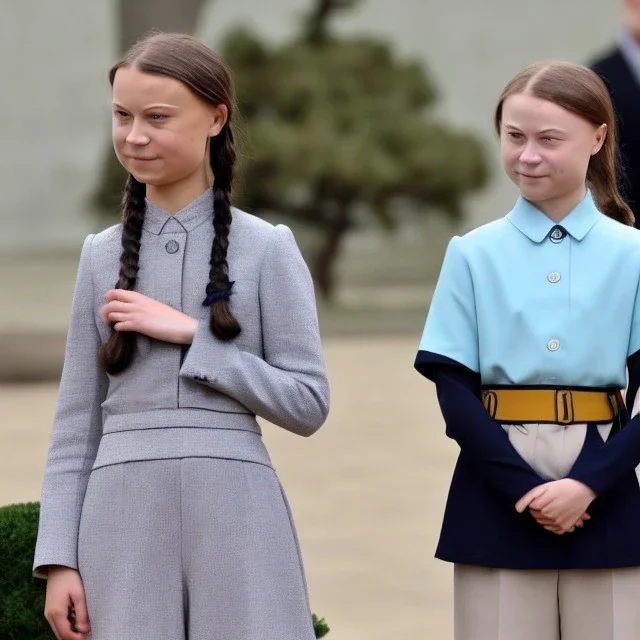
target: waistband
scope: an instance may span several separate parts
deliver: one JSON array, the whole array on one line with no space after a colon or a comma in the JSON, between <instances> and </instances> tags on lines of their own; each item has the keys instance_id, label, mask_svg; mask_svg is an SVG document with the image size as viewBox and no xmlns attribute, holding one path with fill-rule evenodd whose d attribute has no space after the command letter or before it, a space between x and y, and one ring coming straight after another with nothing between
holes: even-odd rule
<instances>
[{"instance_id":1,"label":"waistband","mask_svg":"<svg viewBox=\"0 0 640 640\"><path fill-rule=\"evenodd\" d=\"M482 402L489 415L499 422L523 424L530 423L572 424L587 423L602 424L612 422L624 409L624 404L620 390L612 388L556 387L487 386L482 388Z\"/></svg>"},{"instance_id":2,"label":"waistband","mask_svg":"<svg viewBox=\"0 0 640 640\"><path fill-rule=\"evenodd\" d=\"M190 427L210 429L224 429L250 431L261 435L261 430L254 414L222 412L207 409L185 408L176 408L174 409L159 409L141 412L111 415L105 416L103 426L103 434L125 431L131 431L147 429L158 429L176 427Z\"/></svg>"},{"instance_id":3,"label":"waistband","mask_svg":"<svg viewBox=\"0 0 640 640\"><path fill-rule=\"evenodd\" d=\"M99 447L92 469L123 463L150 460L200 457L231 459L257 463L272 467L270 458L261 436L261 431L255 417L249 414L223 413L209 410L187 409L162 409L146 412L109 416L105 421Z\"/></svg>"}]
</instances>

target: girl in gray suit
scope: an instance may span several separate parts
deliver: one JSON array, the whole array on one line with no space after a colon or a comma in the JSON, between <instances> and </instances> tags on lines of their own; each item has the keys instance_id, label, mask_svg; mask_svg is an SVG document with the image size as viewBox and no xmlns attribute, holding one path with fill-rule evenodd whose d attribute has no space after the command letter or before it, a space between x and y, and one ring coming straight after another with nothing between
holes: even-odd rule
<instances>
[{"instance_id":1,"label":"girl in gray suit","mask_svg":"<svg viewBox=\"0 0 640 640\"><path fill-rule=\"evenodd\" d=\"M314 636L299 549L288 506L261 437L256 415L299 435L309 436L323 424L328 412L329 390L320 341L312 280L288 227L272 225L230 206L235 156L231 123L234 103L228 69L210 49L187 35L157 34L138 43L109 72L113 91L113 137L116 154L129 173L123 204L122 224L88 237L81 252L61 384L44 482L34 572L48 579L45 615L60 640L133 640L311 640Z\"/></svg>"}]
</instances>

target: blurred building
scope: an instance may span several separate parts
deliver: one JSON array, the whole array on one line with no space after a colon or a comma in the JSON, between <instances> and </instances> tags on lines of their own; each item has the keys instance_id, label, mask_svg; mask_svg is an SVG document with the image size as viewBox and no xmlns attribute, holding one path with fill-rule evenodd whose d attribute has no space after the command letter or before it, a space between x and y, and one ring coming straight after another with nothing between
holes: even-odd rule
<instances>
[{"instance_id":1,"label":"blurred building","mask_svg":"<svg viewBox=\"0 0 640 640\"><path fill-rule=\"evenodd\" d=\"M2 221L0 252L11 250L76 247L86 233L101 226L89 213L88 199L109 133L109 93L105 74L115 55L115 14L112 0L56 0L18 0L0 4L0 74L3 90L0 111L2 133L0 149L0 214ZM405 55L420 58L432 71L441 93L440 114L454 124L480 132L495 153L492 113L495 100L505 82L524 65L540 58L561 58L577 61L589 60L613 40L619 21L618 7L610 3L579 0L541 0L536 3L490 0L477 4L462 0L439 2L432 0L364 0L361 9L341 19L341 29L373 32L390 38ZM211 0L203 13L198 34L214 44L227 27L236 22L250 23L275 41L290 34L307 5L307 0ZM470 225L503 214L515 196L512 188L497 170L491 187L469 204Z\"/></svg>"}]
</instances>

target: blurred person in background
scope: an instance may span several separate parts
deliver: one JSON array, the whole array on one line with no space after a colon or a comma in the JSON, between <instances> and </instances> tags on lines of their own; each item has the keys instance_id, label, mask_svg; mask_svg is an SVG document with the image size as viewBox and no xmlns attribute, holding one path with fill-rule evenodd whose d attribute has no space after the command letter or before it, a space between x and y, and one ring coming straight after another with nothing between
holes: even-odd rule
<instances>
[{"instance_id":1,"label":"blurred person in background","mask_svg":"<svg viewBox=\"0 0 640 640\"><path fill-rule=\"evenodd\" d=\"M636 226L640 227L640 0L622 0L623 20L616 47L606 55L592 63L592 67L605 82L609 90L616 114L619 136L619 144L622 167L620 178L620 188L623 196L635 215Z\"/></svg>"},{"instance_id":2,"label":"blurred person in background","mask_svg":"<svg viewBox=\"0 0 640 640\"><path fill-rule=\"evenodd\" d=\"M298 435L311 436L327 418L329 389L320 340L312 279L289 228L275 226L230 206L236 158L232 125L234 98L229 70L215 53L191 36L158 33L138 43L109 72L113 93L113 142L118 159L128 172L122 223L85 239L80 259L59 396L44 481L34 573L48 580L45 614L59 640L149 640L311 640L315 637L299 546L288 504L263 442L257 415Z\"/></svg>"}]
</instances>

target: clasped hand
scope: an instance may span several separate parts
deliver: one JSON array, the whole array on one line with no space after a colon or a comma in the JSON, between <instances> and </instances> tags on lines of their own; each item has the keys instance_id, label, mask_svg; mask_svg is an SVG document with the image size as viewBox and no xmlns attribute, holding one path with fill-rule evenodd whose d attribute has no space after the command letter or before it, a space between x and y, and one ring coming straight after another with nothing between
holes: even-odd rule
<instances>
[{"instance_id":1,"label":"clasped hand","mask_svg":"<svg viewBox=\"0 0 640 640\"><path fill-rule=\"evenodd\" d=\"M104 322L112 326L117 332L136 332L161 341L177 344L191 344L198 325L197 320L171 307L138 292L119 289L107 291L106 298L107 302L100 310L100 315Z\"/></svg>"},{"instance_id":2,"label":"clasped hand","mask_svg":"<svg viewBox=\"0 0 640 640\"><path fill-rule=\"evenodd\" d=\"M586 510L597 495L586 485L576 480L566 478L548 482L536 487L523 496L516 504L516 510L521 513L528 509L537 522L547 530L560 535L573 531L574 527L581 528L590 517Z\"/></svg>"}]
</instances>

